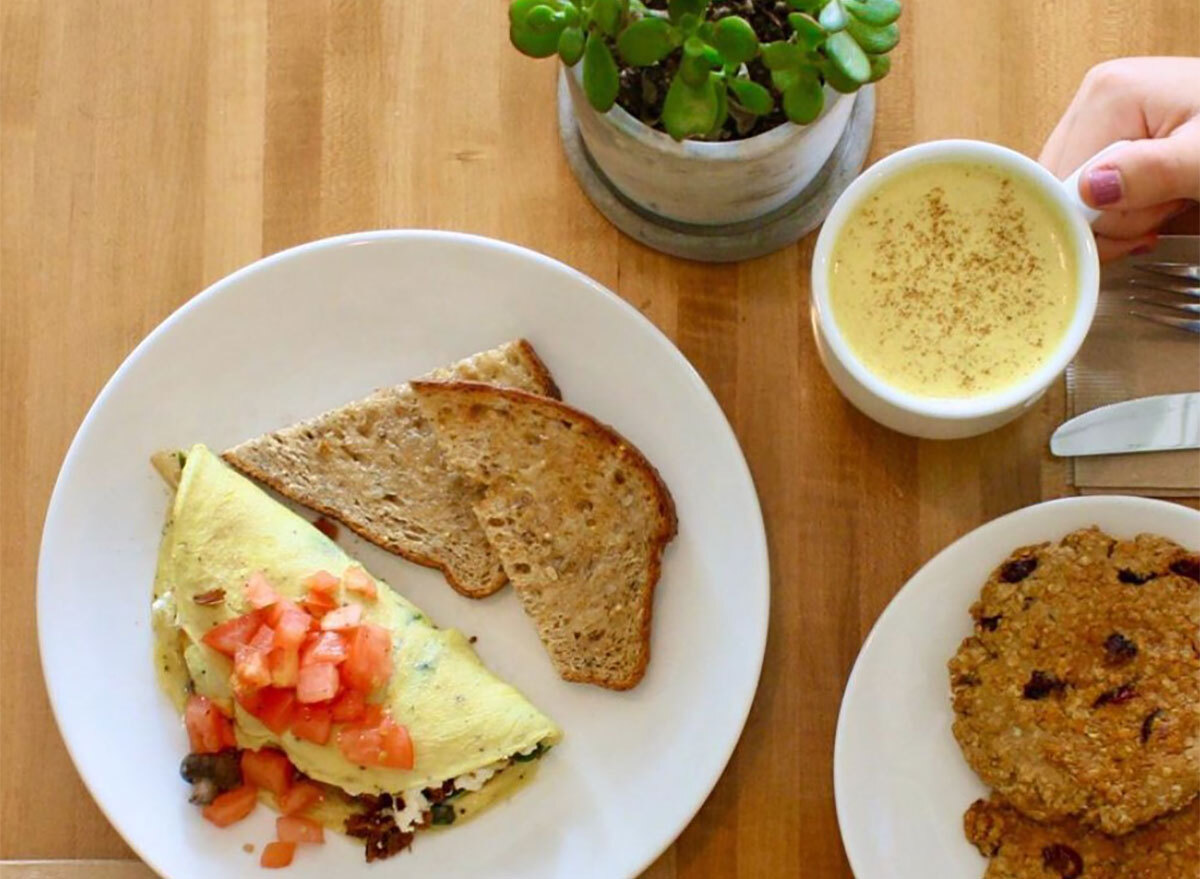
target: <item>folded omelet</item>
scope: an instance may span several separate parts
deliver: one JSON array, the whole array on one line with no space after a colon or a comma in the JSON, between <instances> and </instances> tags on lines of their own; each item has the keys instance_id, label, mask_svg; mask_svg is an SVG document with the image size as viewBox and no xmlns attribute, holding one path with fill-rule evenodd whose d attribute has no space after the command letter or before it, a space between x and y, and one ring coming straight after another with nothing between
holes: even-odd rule
<instances>
[{"instance_id":1,"label":"folded omelet","mask_svg":"<svg viewBox=\"0 0 1200 879\"><path fill-rule=\"evenodd\" d=\"M253 610L242 586L254 575L263 575L284 600L303 602L308 579L318 570L340 577L359 565L328 537L227 466L201 444L186 452L172 508L162 538L154 587L153 615L158 678L180 711L193 693L207 698L231 720L239 749L278 748L304 776L345 792L338 809L327 803L319 818L331 826L342 824L361 802L376 803L383 793L405 806L396 816L401 832L429 824L422 791L453 792L456 816L472 815L532 773L530 760L561 740L561 729L513 688L487 670L461 632L437 627L417 608L377 579L374 600L347 594L343 600L362 604L362 621L388 629L393 672L382 690L370 698L406 728L413 750L412 769L356 765L338 748L336 732L325 745L297 737L289 728L277 734L244 707L231 688L234 662L202 641L207 632Z\"/></svg>"}]
</instances>

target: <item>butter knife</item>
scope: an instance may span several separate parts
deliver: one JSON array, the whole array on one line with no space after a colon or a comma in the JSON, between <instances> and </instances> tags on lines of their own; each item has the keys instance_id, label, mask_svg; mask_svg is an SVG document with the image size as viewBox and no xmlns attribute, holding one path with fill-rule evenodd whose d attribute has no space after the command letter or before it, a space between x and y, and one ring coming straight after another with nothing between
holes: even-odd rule
<instances>
[{"instance_id":1,"label":"butter knife","mask_svg":"<svg viewBox=\"0 0 1200 879\"><path fill-rule=\"evenodd\" d=\"M1099 407L1067 421L1057 429L1051 438L1050 445L1053 454L1060 457L1192 449L1200 448L1200 393L1182 393L1147 397Z\"/></svg>"}]
</instances>

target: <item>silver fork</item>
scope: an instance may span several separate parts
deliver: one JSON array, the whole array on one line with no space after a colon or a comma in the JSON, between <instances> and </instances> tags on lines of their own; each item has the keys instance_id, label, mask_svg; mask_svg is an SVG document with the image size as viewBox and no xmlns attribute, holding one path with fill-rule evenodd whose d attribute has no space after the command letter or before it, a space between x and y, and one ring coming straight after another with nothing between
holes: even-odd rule
<instances>
[{"instance_id":1,"label":"silver fork","mask_svg":"<svg viewBox=\"0 0 1200 879\"><path fill-rule=\"evenodd\" d=\"M1147 320L1194 333L1200 334L1200 301L1186 301L1200 299L1200 265L1174 262L1138 263L1135 268L1161 277L1152 278L1135 278L1130 281L1131 286L1155 291L1156 294L1167 294L1167 298L1138 295L1130 296L1130 300L1164 311L1132 309L1130 313Z\"/></svg>"}]
</instances>

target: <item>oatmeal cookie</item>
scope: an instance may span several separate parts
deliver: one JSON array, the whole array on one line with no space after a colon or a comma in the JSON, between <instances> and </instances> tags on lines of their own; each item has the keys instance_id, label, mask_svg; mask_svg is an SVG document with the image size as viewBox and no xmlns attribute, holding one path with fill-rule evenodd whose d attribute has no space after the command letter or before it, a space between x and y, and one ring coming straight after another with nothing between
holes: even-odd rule
<instances>
[{"instance_id":1,"label":"oatmeal cookie","mask_svg":"<svg viewBox=\"0 0 1200 879\"><path fill-rule=\"evenodd\" d=\"M1200 788L1200 587L1197 555L1164 538L1150 535L1119 541L1094 528L1070 533L1058 543L1019 548L993 572L971 610L976 633L964 641L949 666L955 721L953 730L967 760L980 777L1028 817L1047 822L1072 817L1115 836L1189 804Z\"/></svg>"},{"instance_id":2,"label":"oatmeal cookie","mask_svg":"<svg viewBox=\"0 0 1200 879\"><path fill-rule=\"evenodd\" d=\"M1127 879L1194 879L1200 854L1200 800L1182 810L1160 818L1124 836L1111 837L1072 820L1051 824L1042 824L1029 819L994 795L990 800L977 800L964 815L964 828L967 838L990 861L983 879Z\"/></svg>"}]
</instances>

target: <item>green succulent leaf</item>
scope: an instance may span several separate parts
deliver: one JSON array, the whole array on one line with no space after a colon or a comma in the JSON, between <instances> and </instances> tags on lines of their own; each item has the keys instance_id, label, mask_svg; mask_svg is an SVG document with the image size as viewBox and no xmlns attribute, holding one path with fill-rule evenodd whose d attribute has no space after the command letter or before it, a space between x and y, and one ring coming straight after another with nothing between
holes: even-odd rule
<instances>
[{"instance_id":1,"label":"green succulent leaf","mask_svg":"<svg viewBox=\"0 0 1200 879\"><path fill-rule=\"evenodd\" d=\"M590 104L599 112L607 112L615 103L619 89L619 72L614 58L606 43L600 34L593 32L587 36L583 57L583 88Z\"/></svg>"},{"instance_id":2,"label":"green succulent leaf","mask_svg":"<svg viewBox=\"0 0 1200 879\"><path fill-rule=\"evenodd\" d=\"M852 17L847 26L846 30L867 54L885 54L898 44L900 37L899 26L894 23L881 27L876 27L865 24Z\"/></svg>"},{"instance_id":3,"label":"green succulent leaf","mask_svg":"<svg viewBox=\"0 0 1200 879\"><path fill-rule=\"evenodd\" d=\"M800 79L802 75L800 69L790 68L771 71L771 82L776 91L782 94L796 82Z\"/></svg>"},{"instance_id":4,"label":"green succulent leaf","mask_svg":"<svg viewBox=\"0 0 1200 879\"><path fill-rule=\"evenodd\" d=\"M737 103L748 112L760 116L770 113L774 106L774 100L769 90L755 82L744 79L733 78L728 81L728 87Z\"/></svg>"},{"instance_id":5,"label":"green succulent leaf","mask_svg":"<svg viewBox=\"0 0 1200 879\"><path fill-rule=\"evenodd\" d=\"M868 55L871 73L869 82L875 82L885 77L891 69L891 61L888 55Z\"/></svg>"},{"instance_id":6,"label":"green succulent leaf","mask_svg":"<svg viewBox=\"0 0 1200 879\"><path fill-rule=\"evenodd\" d=\"M580 25L581 17L579 10L573 3L567 2L560 2L560 10L563 16L563 20L566 26L571 27L576 27Z\"/></svg>"},{"instance_id":7,"label":"green succulent leaf","mask_svg":"<svg viewBox=\"0 0 1200 879\"><path fill-rule=\"evenodd\" d=\"M897 20L901 13L901 4L896 0L841 0L848 12L863 23L874 26L885 26L891 24Z\"/></svg>"},{"instance_id":8,"label":"green succulent leaf","mask_svg":"<svg viewBox=\"0 0 1200 879\"><path fill-rule=\"evenodd\" d=\"M805 63L805 51L800 47L787 41L776 41L762 45L761 57L765 66L771 71L790 69L797 69Z\"/></svg>"},{"instance_id":9,"label":"green succulent leaf","mask_svg":"<svg viewBox=\"0 0 1200 879\"><path fill-rule=\"evenodd\" d=\"M712 130L719 112L719 102L713 77L709 75L702 85L694 85L686 82L681 75L674 77L668 90L662 113L662 122L668 134L677 140L704 135Z\"/></svg>"},{"instance_id":10,"label":"green succulent leaf","mask_svg":"<svg viewBox=\"0 0 1200 879\"><path fill-rule=\"evenodd\" d=\"M713 138L717 137L729 115L728 98L724 80L714 76L714 89L717 101L717 113L713 125L707 133L707 136Z\"/></svg>"},{"instance_id":11,"label":"green succulent leaf","mask_svg":"<svg viewBox=\"0 0 1200 879\"><path fill-rule=\"evenodd\" d=\"M855 40L845 30L831 35L825 42L825 51L834 67L849 79L859 84L866 83L870 77L870 66L866 55Z\"/></svg>"},{"instance_id":12,"label":"green succulent leaf","mask_svg":"<svg viewBox=\"0 0 1200 879\"><path fill-rule=\"evenodd\" d=\"M849 78L844 74L831 62L826 62L820 69L827 84L839 92L845 94L852 94L860 88L861 84Z\"/></svg>"},{"instance_id":13,"label":"green succulent leaf","mask_svg":"<svg viewBox=\"0 0 1200 879\"><path fill-rule=\"evenodd\" d=\"M757 53L759 44L755 31L747 20L739 16L727 16L716 23L713 29L711 42L727 64L740 65L753 59Z\"/></svg>"},{"instance_id":14,"label":"green succulent leaf","mask_svg":"<svg viewBox=\"0 0 1200 879\"><path fill-rule=\"evenodd\" d=\"M668 7L668 14L670 21L679 24L683 24L682 18L686 15L692 16L698 21L704 18L704 14L709 4L709 0L669 0Z\"/></svg>"},{"instance_id":15,"label":"green succulent leaf","mask_svg":"<svg viewBox=\"0 0 1200 879\"><path fill-rule=\"evenodd\" d=\"M823 4L824 0L787 0L789 6L801 12L816 16Z\"/></svg>"},{"instance_id":16,"label":"green succulent leaf","mask_svg":"<svg viewBox=\"0 0 1200 879\"><path fill-rule=\"evenodd\" d=\"M849 17L839 0L830 0L821 10L818 17L819 22L824 29L830 33L839 32L846 27Z\"/></svg>"},{"instance_id":17,"label":"green succulent leaf","mask_svg":"<svg viewBox=\"0 0 1200 879\"><path fill-rule=\"evenodd\" d=\"M563 17L548 5L540 4L531 8L525 18L525 25L536 32L544 32L557 29L557 25L561 24Z\"/></svg>"},{"instance_id":18,"label":"green succulent leaf","mask_svg":"<svg viewBox=\"0 0 1200 879\"><path fill-rule=\"evenodd\" d=\"M555 29L542 31L534 30L521 22L510 25L510 40L514 46L525 55L536 58L548 57L556 53L558 47L559 31Z\"/></svg>"},{"instance_id":19,"label":"green succulent leaf","mask_svg":"<svg viewBox=\"0 0 1200 879\"><path fill-rule=\"evenodd\" d=\"M700 86L709 79L713 67L704 56L704 44L694 37L684 42L684 53L680 62L678 76L692 86Z\"/></svg>"},{"instance_id":20,"label":"green succulent leaf","mask_svg":"<svg viewBox=\"0 0 1200 879\"><path fill-rule=\"evenodd\" d=\"M510 25L524 24L526 17L531 9L539 5L544 5L547 0L513 0L509 7L508 13Z\"/></svg>"},{"instance_id":21,"label":"green succulent leaf","mask_svg":"<svg viewBox=\"0 0 1200 879\"><path fill-rule=\"evenodd\" d=\"M797 124L809 124L819 116L823 108L824 94L820 83L815 76L806 76L800 78L783 93L782 107L789 120Z\"/></svg>"},{"instance_id":22,"label":"green succulent leaf","mask_svg":"<svg viewBox=\"0 0 1200 879\"><path fill-rule=\"evenodd\" d=\"M668 55L674 47L672 36L672 26L664 19L649 17L633 22L622 31L617 38L616 44L619 53L626 63L639 67L649 66L660 61Z\"/></svg>"},{"instance_id":23,"label":"green succulent leaf","mask_svg":"<svg viewBox=\"0 0 1200 879\"><path fill-rule=\"evenodd\" d=\"M620 0L594 0L591 7L591 19L604 35L616 38L620 25L622 10Z\"/></svg>"},{"instance_id":24,"label":"green succulent leaf","mask_svg":"<svg viewBox=\"0 0 1200 879\"><path fill-rule=\"evenodd\" d=\"M561 33L557 45L557 51L564 64L572 66L579 62L584 53L585 39L583 31L577 27L565 27Z\"/></svg>"},{"instance_id":25,"label":"green succulent leaf","mask_svg":"<svg viewBox=\"0 0 1200 879\"><path fill-rule=\"evenodd\" d=\"M794 12L788 15L788 22L796 36L798 45L808 50L815 49L823 41L827 34L825 30L816 19L804 13Z\"/></svg>"}]
</instances>

